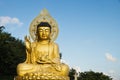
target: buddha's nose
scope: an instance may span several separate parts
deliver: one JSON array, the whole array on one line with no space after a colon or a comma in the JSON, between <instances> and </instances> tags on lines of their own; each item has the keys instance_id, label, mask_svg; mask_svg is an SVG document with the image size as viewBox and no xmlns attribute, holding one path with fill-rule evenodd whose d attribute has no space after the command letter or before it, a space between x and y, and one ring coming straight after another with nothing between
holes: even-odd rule
<instances>
[{"instance_id":1,"label":"buddha's nose","mask_svg":"<svg viewBox=\"0 0 120 80\"><path fill-rule=\"evenodd\" d=\"M45 31L43 31L43 35L45 35Z\"/></svg>"}]
</instances>

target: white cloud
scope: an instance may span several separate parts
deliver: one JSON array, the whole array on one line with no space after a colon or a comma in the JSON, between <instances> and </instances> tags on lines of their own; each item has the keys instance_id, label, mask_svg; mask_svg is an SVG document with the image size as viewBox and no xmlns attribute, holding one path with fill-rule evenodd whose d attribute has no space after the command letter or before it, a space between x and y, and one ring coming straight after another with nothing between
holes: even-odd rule
<instances>
[{"instance_id":1,"label":"white cloud","mask_svg":"<svg viewBox=\"0 0 120 80\"><path fill-rule=\"evenodd\" d=\"M109 53L106 53L105 55L107 60L114 62L118 60Z\"/></svg>"},{"instance_id":2,"label":"white cloud","mask_svg":"<svg viewBox=\"0 0 120 80\"><path fill-rule=\"evenodd\" d=\"M24 23L20 22L18 18L12 18L8 16L0 16L0 26L3 26L9 24L15 24L19 25L19 26L23 24Z\"/></svg>"},{"instance_id":3,"label":"white cloud","mask_svg":"<svg viewBox=\"0 0 120 80\"><path fill-rule=\"evenodd\" d=\"M68 65L68 62L64 61L66 60L61 59L61 63L64 63Z\"/></svg>"},{"instance_id":4,"label":"white cloud","mask_svg":"<svg viewBox=\"0 0 120 80\"><path fill-rule=\"evenodd\" d=\"M109 70L110 75L111 74L115 74L115 71L113 70Z\"/></svg>"},{"instance_id":5,"label":"white cloud","mask_svg":"<svg viewBox=\"0 0 120 80\"><path fill-rule=\"evenodd\" d=\"M81 72L80 68L81 67L77 66L72 67L78 72L76 73Z\"/></svg>"},{"instance_id":6,"label":"white cloud","mask_svg":"<svg viewBox=\"0 0 120 80\"><path fill-rule=\"evenodd\" d=\"M107 76L109 75L109 74L105 72L102 73ZM102 71L97 71L100 72Z\"/></svg>"},{"instance_id":7,"label":"white cloud","mask_svg":"<svg viewBox=\"0 0 120 80\"><path fill-rule=\"evenodd\" d=\"M115 70L109 70L108 72L109 76L112 76L110 77L114 79L112 80L120 80L120 78L118 74L118 72L117 74Z\"/></svg>"}]
</instances>

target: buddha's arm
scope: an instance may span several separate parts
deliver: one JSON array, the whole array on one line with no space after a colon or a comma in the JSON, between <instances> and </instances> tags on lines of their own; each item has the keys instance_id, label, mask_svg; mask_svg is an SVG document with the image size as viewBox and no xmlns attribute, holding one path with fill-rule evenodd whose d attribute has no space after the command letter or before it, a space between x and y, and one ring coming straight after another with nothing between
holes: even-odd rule
<instances>
[{"instance_id":1,"label":"buddha's arm","mask_svg":"<svg viewBox=\"0 0 120 80\"><path fill-rule=\"evenodd\" d=\"M53 63L55 63L59 64L60 62L60 58L58 45L56 44L54 44L54 50L53 48L54 52L53 56L54 58L52 60Z\"/></svg>"},{"instance_id":2,"label":"buddha's arm","mask_svg":"<svg viewBox=\"0 0 120 80\"><path fill-rule=\"evenodd\" d=\"M31 51L31 42L29 37L25 36L25 43L27 52L30 53Z\"/></svg>"},{"instance_id":3,"label":"buddha's arm","mask_svg":"<svg viewBox=\"0 0 120 80\"><path fill-rule=\"evenodd\" d=\"M26 59L25 63L30 63L31 62L30 59L31 47L30 37L29 39L26 35L25 37L25 41L26 51Z\"/></svg>"}]
</instances>

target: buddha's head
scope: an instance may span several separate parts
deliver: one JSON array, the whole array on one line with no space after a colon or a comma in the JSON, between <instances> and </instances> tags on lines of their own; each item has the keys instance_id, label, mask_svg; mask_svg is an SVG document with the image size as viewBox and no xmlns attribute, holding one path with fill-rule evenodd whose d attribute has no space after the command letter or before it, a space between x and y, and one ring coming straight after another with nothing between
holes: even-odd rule
<instances>
[{"instance_id":1,"label":"buddha's head","mask_svg":"<svg viewBox=\"0 0 120 80\"><path fill-rule=\"evenodd\" d=\"M47 22L41 22L39 25L38 23L37 30L38 41L41 40L50 40L51 28L50 24Z\"/></svg>"}]
</instances>

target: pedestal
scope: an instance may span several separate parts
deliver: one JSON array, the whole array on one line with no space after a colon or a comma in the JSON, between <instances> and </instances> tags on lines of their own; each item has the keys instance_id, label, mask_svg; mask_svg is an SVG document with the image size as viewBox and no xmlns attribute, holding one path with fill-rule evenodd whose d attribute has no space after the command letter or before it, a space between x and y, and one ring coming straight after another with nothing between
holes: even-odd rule
<instances>
[{"instance_id":1,"label":"pedestal","mask_svg":"<svg viewBox=\"0 0 120 80\"><path fill-rule=\"evenodd\" d=\"M69 77L65 76L37 76L39 77L31 76L33 77L28 76L20 77L22 76L17 76L16 75L15 80L69 80Z\"/></svg>"}]
</instances>

